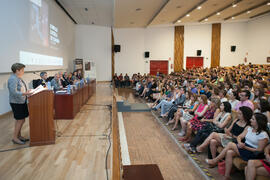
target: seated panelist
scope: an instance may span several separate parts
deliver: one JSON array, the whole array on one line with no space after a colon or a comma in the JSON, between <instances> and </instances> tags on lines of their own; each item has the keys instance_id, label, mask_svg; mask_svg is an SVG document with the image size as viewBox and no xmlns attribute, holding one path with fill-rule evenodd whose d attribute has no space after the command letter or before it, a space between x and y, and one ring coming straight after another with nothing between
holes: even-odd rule
<instances>
[{"instance_id":1,"label":"seated panelist","mask_svg":"<svg viewBox=\"0 0 270 180\"><path fill-rule=\"evenodd\" d=\"M61 84L60 85L60 80L59 73L56 73L54 77L51 81L51 86L54 87L54 90L59 90L63 88Z\"/></svg>"},{"instance_id":2,"label":"seated panelist","mask_svg":"<svg viewBox=\"0 0 270 180\"><path fill-rule=\"evenodd\" d=\"M37 86L42 85L44 87L46 87L47 76L47 72L41 72L40 75L41 78L37 85Z\"/></svg>"}]
</instances>

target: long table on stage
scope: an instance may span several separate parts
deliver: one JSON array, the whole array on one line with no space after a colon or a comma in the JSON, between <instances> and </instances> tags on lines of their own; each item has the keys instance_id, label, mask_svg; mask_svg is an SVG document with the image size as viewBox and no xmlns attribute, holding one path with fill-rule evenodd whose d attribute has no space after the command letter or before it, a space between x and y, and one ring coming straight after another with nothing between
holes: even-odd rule
<instances>
[{"instance_id":1,"label":"long table on stage","mask_svg":"<svg viewBox=\"0 0 270 180\"><path fill-rule=\"evenodd\" d=\"M73 119L80 110L80 109L83 105L87 103L88 99L95 93L96 89L96 80L93 80L89 82L91 83L86 84L81 88L78 89L70 94L57 94L57 92L54 96L54 111L55 109L54 115L54 119Z\"/></svg>"}]
</instances>

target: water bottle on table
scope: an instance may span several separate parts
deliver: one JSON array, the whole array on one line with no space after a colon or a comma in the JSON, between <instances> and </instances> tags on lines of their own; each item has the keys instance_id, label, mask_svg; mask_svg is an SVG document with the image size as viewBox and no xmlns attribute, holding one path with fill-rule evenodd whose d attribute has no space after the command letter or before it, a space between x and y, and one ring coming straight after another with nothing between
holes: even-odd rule
<instances>
[{"instance_id":1,"label":"water bottle on table","mask_svg":"<svg viewBox=\"0 0 270 180\"><path fill-rule=\"evenodd\" d=\"M49 82L48 80L47 85L48 90L51 90L52 89L51 84L50 80Z\"/></svg>"},{"instance_id":2,"label":"water bottle on table","mask_svg":"<svg viewBox=\"0 0 270 180\"><path fill-rule=\"evenodd\" d=\"M67 93L70 94L71 94L71 86L69 84L67 87Z\"/></svg>"}]
</instances>

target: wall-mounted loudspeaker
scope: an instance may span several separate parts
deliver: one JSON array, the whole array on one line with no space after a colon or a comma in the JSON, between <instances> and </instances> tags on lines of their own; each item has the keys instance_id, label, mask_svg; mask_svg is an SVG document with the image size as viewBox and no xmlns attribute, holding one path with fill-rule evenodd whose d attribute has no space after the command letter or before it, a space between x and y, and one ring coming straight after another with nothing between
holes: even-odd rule
<instances>
[{"instance_id":1,"label":"wall-mounted loudspeaker","mask_svg":"<svg viewBox=\"0 0 270 180\"><path fill-rule=\"evenodd\" d=\"M121 46L119 45L114 45L114 52L120 52Z\"/></svg>"},{"instance_id":2,"label":"wall-mounted loudspeaker","mask_svg":"<svg viewBox=\"0 0 270 180\"><path fill-rule=\"evenodd\" d=\"M203 52L201 50L197 50L197 56L201 56L201 52Z\"/></svg>"},{"instance_id":3,"label":"wall-mounted loudspeaker","mask_svg":"<svg viewBox=\"0 0 270 180\"><path fill-rule=\"evenodd\" d=\"M236 46L231 46L231 52L235 52L236 50Z\"/></svg>"},{"instance_id":4,"label":"wall-mounted loudspeaker","mask_svg":"<svg viewBox=\"0 0 270 180\"><path fill-rule=\"evenodd\" d=\"M146 58L149 58L150 54L150 52L146 51L144 54L145 59Z\"/></svg>"}]
</instances>

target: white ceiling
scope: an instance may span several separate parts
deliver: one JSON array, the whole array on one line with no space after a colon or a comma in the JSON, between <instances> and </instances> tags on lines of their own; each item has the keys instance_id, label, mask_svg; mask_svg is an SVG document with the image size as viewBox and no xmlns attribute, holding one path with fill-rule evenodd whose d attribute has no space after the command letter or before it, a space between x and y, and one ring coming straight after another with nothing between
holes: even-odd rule
<instances>
[{"instance_id":1,"label":"white ceiling","mask_svg":"<svg viewBox=\"0 0 270 180\"><path fill-rule=\"evenodd\" d=\"M205 23L224 22L243 21L247 21L254 17L267 13L270 13L270 6L266 3L270 4L270 0L58 0L78 24L94 24L104 26L113 26L119 28L139 27L156 26L174 26L191 23ZM237 4L237 6L233 8L232 4ZM201 9L197 9L200 5ZM189 13L189 17L185 16ZM217 15L218 11L220 15ZM85 10L86 7L88 11Z\"/></svg>"},{"instance_id":2,"label":"white ceiling","mask_svg":"<svg viewBox=\"0 0 270 180\"><path fill-rule=\"evenodd\" d=\"M67 11L78 24L93 24L103 26L112 26L113 24L113 13L114 1L112 0L58 0L61 4ZM86 12L85 8L89 9Z\"/></svg>"}]
</instances>

